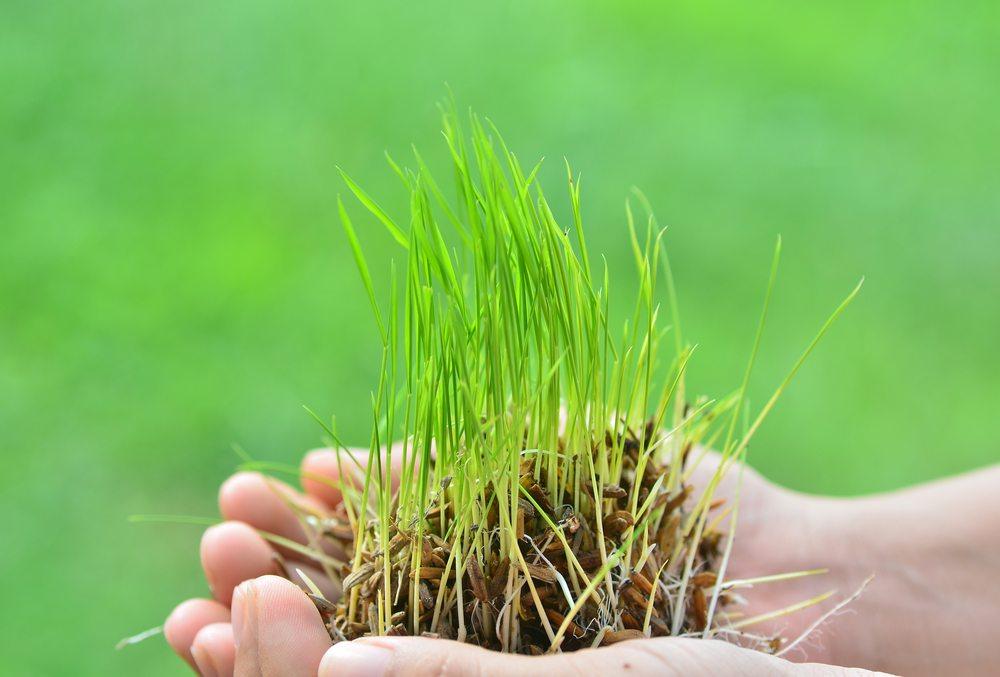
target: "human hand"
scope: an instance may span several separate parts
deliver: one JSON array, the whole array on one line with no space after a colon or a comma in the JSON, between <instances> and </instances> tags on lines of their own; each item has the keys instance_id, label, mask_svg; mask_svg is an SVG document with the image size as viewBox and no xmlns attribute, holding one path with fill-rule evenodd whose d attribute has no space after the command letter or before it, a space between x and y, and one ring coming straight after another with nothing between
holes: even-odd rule
<instances>
[{"instance_id":1,"label":"human hand","mask_svg":"<svg viewBox=\"0 0 1000 677\"><path fill-rule=\"evenodd\" d=\"M994 581L1000 568L1000 465L897 491L849 499L806 495L776 486L748 469L741 495L739 522L728 579L824 567L828 575L784 581L748 594L748 614L763 613L819 594L825 589L838 589L841 599L872 581L847 609L848 613L827 616L829 610L821 605L792 614L766 629L793 640L822 620L818 628L786 654L789 659L858 666L909 675L993 674L1000 663L1000 645L995 640L1000 618L1000 586ZM724 479L723 495L732 494L735 481L732 473ZM698 471L704 477L713 469L711 463Z\"/></svg>"},{"instance_id":2,"label":"human hand","mask_svg":"<svg viewBox=\"0 0 1000 677\"><path fill-rule=\"evenodd\" d=\"M622 674L696 677L722 674L811 676L873 674L863 671L816 664L798 664L717 640L666 638L630 640L609 647L536 657L501 653L450 640L415 637L371 637L332 645L313 605L297 587L282 577L266 576L242 583L236 590L233 608L233 626L236 643L235 662L221 666L240 675L293 675L329 677L419 676L446 677L469 675L544 675L548 677L574 677L581 674ZM219 671L205 674L232 674Z\"/></svg>"},{"instance_id":3,"label":"human hand","mask_svg":"<svg viewBox=\"0 0 1000 677\"><path fill-rule=\"evenodd\" d=\"M310 478L336 477L336 459L331 451L309 453L302 465L304 493L255 473L240 473L227 480L220 491L220 510L227 521L206 531L201 546L202 563L215 599L186 601L172 613L165 626L166 637L177 653L204 674L352 674L390 674L394 670L463 673L474 669L486 672L568 672L581 669L621 669L626 662L641 673L674 670L679 674L744 670L753 673L794 672L799 666L760 653L743 650L723 642L669 638L638 640L600 649L539 658L504 655L449 641L418 638L374 638L333 646L311 601L293 584L272 574L278 573L275 550L288 560L288 571L303 570L332 600L338 595L336 584L294 550L270 546L255 530L263 530L305 545L307 538L291 505L320 516L340 502L339 494L327 484ZM743 471L738 534L727 578L743 578L822 566L832 550L823 537L831 506L820 500L789 492L770 483L748 468ZM773 610L814 596L831 581L806 578L760 587L749 592L748 614ZM787 637L796 637L823 612L813 609L785 618L765 630L782 630ZM829 646L802 645L793 658L826 661L838 659ZM694 484L704 484L719 459L709 451L695 469ZM716 495L733 497L737 486L736 472L729 473Z\"/></svg>"}]
</instances>

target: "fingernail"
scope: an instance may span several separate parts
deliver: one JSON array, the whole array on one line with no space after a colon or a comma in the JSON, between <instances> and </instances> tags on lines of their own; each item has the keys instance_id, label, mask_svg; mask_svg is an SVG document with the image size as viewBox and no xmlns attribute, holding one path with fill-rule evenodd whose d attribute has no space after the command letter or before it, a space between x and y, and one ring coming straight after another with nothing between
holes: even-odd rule
<instances>
[{"instance_id":1,"label":"fingernail","mask_svg":"<svg viewBox=\"0 0 1000 677\"><path fill-rule=\"evenodd\" d=\"M212 660L211 654L198 644L191 645L190 651L201 677L219 677L220 674Z\"/></svg>"},{"instance_id":2,"label":"fingernail","mask_svg":"<svg viewBox=\"0 0 1000 677\"><path fill-rule=\"evenodd\" d=\"M382 646L365 642L351 641L343 641L331 647L323 661L323 667L332 666L332 674L345 677L381 677L387 674L391 658L392 650Z\"/></svg>"},{"instance_id":3,"label":"fingernail","mask_svg":"<svg viewBox=\"0 0 1000 677\"><path fill-rule=\"evenodd\" d=\"M234 638L234 644L238 648L244 639L243 634L244 630L252 631L252 623L248 623L250 614L255 613L255 597L253 587L253 581L246 581L235 588L231 609L231 620Z\"/></svg>"}]
</instances>

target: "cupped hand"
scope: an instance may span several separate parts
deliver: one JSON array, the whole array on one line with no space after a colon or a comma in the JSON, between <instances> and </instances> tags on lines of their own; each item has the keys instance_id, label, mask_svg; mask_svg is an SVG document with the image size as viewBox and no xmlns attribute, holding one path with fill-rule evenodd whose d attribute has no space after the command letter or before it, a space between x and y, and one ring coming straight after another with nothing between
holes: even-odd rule
<instances>
[{"instance_id":1,"label":"cupped hand","mask_svg":"<svg viewBox=\"0 0 1000 677\"><path fill-rule=\"evenodd\" d=\"M213 599L186 600L173 611L165 623L165 636L176 653L202 675L385 675L544 674L548 676L609 671L643 674L838 674L842 669L823 665L794 663L719 641L672 638L634 640L609 647L541 657L506 655L447 640L400 637L367 638L333 645L317 610L300 588L296 569L301 571L332 600L340 595L337 584L324 575L321 565L295 550L269 544L258 532L266 532L305 545L308 539L294 510L323 516L340 502L339 492L321 478L336 479L338 466L334 452L322 450L310 452L302 462L303 492L256 473L237 473L222 485L218 500L225 522L207 529L201 541L201 560ZM746 467L740 480L737 469L728 472L716 495L733 499L739 485L738 529L727 578L746 578L825 566L824 557L833 558L830 544L823 541L823 520L829 520L830 506L825 501L783 490ZM856 572L843 572L832 577L809 577L764 585L745 591L748 615L774 610L812 597L828 587L844 587L846 593ZM762 632L780 632L791 640L811 625L823 611L818 607L784 617L761 628ZM838 660L834 642L803 641L788 658L826 662ZM703 487L719 459L709 451L695 469L692 482ZM837 639L836 619L824 626L824 640ZM279 557L295 582L279 576Z\"/></svg>"}]
</instances>

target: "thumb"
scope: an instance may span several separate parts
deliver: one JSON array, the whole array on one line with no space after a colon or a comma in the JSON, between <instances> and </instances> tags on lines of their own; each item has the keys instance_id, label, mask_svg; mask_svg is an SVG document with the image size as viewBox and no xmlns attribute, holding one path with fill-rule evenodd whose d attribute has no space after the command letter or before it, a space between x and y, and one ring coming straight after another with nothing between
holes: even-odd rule
<instances>
[{"instance_id":1,"label":"thumb","mask_svg":"<svg viewBox=\"0 0 1000 677\"><path fill-rule=\"evenodd\" d=\"M499 653L478 647L447 640L411 637L371 637L336 644L325 653L319 668L319 677L377 677L399 675L427 675L443 677L466 675L492 676L537 675L548 677L574 677L581 674L608 674L655 675L659 677L729 674L758 675L777 675L794 674L804 668L775 657L741 648L722 641L673 638L632 640L610 647L537 657ZM827 666L810 666L810 675L837 674L840 669L830 668L828 674L821 670Z\"/></svg>"},{"instance_id":2,"label":"thumb","mask_svg":"<svg viewBox=\"0 0 1000 677\"><path fill-rule=\"evenodd\" d=\"M315 606L297 586L284 578L273 576L263 576L243 583L235 589L232 610L232 631L236 649L235 674L242 676L257 676L284 675L310 677L316 674L317 668L324 653L330 646L330 637Z\"/></svg>"}]
</instances>

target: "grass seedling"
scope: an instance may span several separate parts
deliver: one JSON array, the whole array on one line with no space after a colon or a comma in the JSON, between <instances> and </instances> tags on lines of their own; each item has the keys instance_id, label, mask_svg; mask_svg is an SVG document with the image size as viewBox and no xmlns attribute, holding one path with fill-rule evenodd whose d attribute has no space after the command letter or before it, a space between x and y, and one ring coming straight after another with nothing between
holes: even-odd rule
<instances>
[{"instance_id":1,"label":"grass seedling","mask_svg":"<svg viewBox=\"0 0 1000 677\"><path fill-rule=\"evenodd\" d=\"M343 201L337 207L372 309L381 345L381 372L373 396L369 463L352 457L329 425L324 426L335 447L343 450L339 486L345 501L332 517L305 520L314 538L335 540L347 554L345 563L322 562L343 585L341 600L324 600L313 585L312 594L335 642L371 635L427 635L467 641L502 651L538 654L612 643L630 638L667 635L747 637L738 630L758 619L736 620L724 610L738 603L733 590L746 582L724 580L737 522L738 502L722 505L714 494L724 474L740 467L752 437L820 338L858 292L856 288L830 317L762 409L751 415L747 391L763 332L781 250L778 241L750 357L738 390L719 400L689 397L684 376L694 350L681 335L673 280L663 236L640 194L641 219L626 208L627 235L637 268L639 290L622 326L612 326L608 267L594 265L588 253L580 206L580 184L567 166L570 225L560 224L538 182L538 165L526 172L492 125L470 114L466 134L453 111L444 114L444 135L457 186L457 201L450 203L418 153L414 171L388 161L409 195L409 216L405 228L345 174L350 193L392 235L405 259L404 273L391 267L388 304L380 303L357 229ZM707 484L693 487L690 474L709 446L721 451L721 460ZM817 572L795 572L755 580L763 583ZM759 638L758 648L778 650L770 638Z\"/></svg>"}]
</instances>

